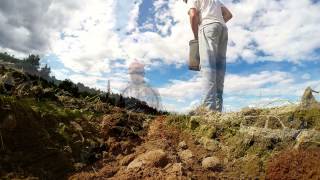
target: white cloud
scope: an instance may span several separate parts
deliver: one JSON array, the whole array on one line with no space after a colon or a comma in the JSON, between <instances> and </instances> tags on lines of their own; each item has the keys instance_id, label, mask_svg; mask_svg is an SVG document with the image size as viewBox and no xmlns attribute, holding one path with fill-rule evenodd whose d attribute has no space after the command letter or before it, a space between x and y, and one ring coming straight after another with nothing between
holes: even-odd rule
<instances>
[{"instance_id":1,"label":"white cloud","mask_svg":"<svg viewBox=\"0 0 320 180\"><path fill-rule=\"evenodd\" d=\"M311 79L311 75L309 73L305 73L301 78L305 80L310 80Z\"/></svg>"},{"instance_id":2,"label":"white cloud","mask_svg":"<svg viewBox=\"0 0 320 180\"><path fill-rule=\"evenodd\" d=\"M137 26L138 26L138 22L136 21L138 21L139 9L140 11L139 7L143 0L136 0L134 1L133 2L134 2L133 7L129 13L129 20L126 22L128 22L127 27L127 31L131 31L136 30ZM132 3L132 2L132 0L129 0L129 3L128 4Z\"/></svg>"},{"instance_id":3,"label":"white cloud","mask_svg":"<svg viewBox=\"0 0 320 180\"><path fill-rule=\"evenodd\" d=\"M120 59L126 59L126 66L136 58L143 62L148 66L157 66L162 63L171 64L184 64L187 58L188 46L188 40L191 39L191 30L184 27L189 27L185 12L186 10L185 4L181 2L170 2L170 7L167 11L163 10L157 13L157 18L159 33L155 32L140 32L137 28L137 19L139 11L139 6L142 1L133 1L126 4L121 2L121 6L133 7L131 11L122 13L124 17L120 16L116 7L119 7L116 1L108 1L96 0L89 3L74 14L75 17L63 31L65 37L61 40L58 32L52 39L52 51L57 54L67 68L71 68L76 72L104 72L110 70L108 63ZM173 26L169 23L165 23L172 16L178 16L173 18L179 22ZM167 36L161 36L169 31L169 27L171 30L171 34ZM165 3L155 2L159 8ZM118 32L117 28L123 28L127 30ZM153 62L156 58L160 64ZM124 36L124 32L131 32ZM160 22L165 22L162 27ZM107 65L101 66L104 62ZM162 12L166 12L164 15Z\"/></svg>"},{"instance_id":4,"label":"white cloud","mask_svg":"<svg viewBox=\"0 0 320 180\"><path fill-rule=\"evenodd\" d=\"M38 9L46 12L43 17L49 17L53 14L58 14L57 18L52 19L51 25L46 24L41 29L46 30L44 35L49 35L49 51L58 54L68 68L72 68L76 71L107 71L108 67L100 68L91 68L87 66L98 66L106 60L111 61L122 58L130 60L138 57L147 64L152 64L151 59L160 59L163 63L172 64L186 63L188 48L188 42L192 37L187 15L187 6L181 1L171 0L167 1L161 0L154 1L156 26L159 32L139 32L137 21L142 0L126 1L107 0L77 1L67 2L59 0L55 0L46 8ZM285 1L271 0L241 0L237 2L225 0L225 4L230 8L234 15L234 19L229 23L229 31L230 39L228 55L228 61L233 62L240 57L249 62L268 60L275 61L291 61L296 62L306 60L314 60L320 57L312 52L320 47L320 39L314 37L320 23L319 3L313 3L309 0L289 0ZM22 26L13 30L14 37L33 37L29 29ZM124 35L122 31L118 33L117 28L133 31L131 35ZM14 52L19 52L22 48L6 47L2 45L2 49L10 49ZM0 22L4 22L5 12L1 12L0 17ZM60 40L61 33L67 36ZM18 38L22 41L29 41L28 39ZM43 18L36 22L44 22Z\"/></svg>"},{"instance_id":5,"label":"white cloud","mask_svg":"<svg viewBox=\"0 0 320 180\"><path fill-rule=\"evenodd\" d=\"M167 98L175 99L177 101L185 101L192 100L201 95L202 79L200 75L196 76L187 81L179 80L171 80L171 82L165 86L161 88L159 88L159 91L161 95Z\"/></svg>"},{"instance_id":6,"label":"white cloud","mask_svg":"<svg viewBox=\"0 0 320 180\"><path fill-rule=\"evenodd\" d=\"M51 73L52 76L56 76L54 77L60 80L68 79L68 74L70 74L70 72L68 70L64 69L58 69L52 72Z\"/></svg>"},{"instance_id":7,"label":"white cloud","mask_svg":"<svg viewBox=\"0 0 320 180\"><path fill-rule=\"evenodd\" d=\"M254 89L261 88L269 84L288 84L294 81L292 76L288 73L275 71L276 72L265 71L263 71L257 74L251 74L247 76L242 76L230 74L231 75L227 75L226 80L225 86L226 92L228 92L232 93L246 91L250 89Z\"/></svg>"},{"instance_id":8,"label":"white cloud","mask_svg":"<svg viewBox=\"0 0 320 180\"><path fill-rule=\"evenodd\" d=\"M283 102L291 101L294 102L298 102L306 87L310 86L314 89L320 89L320 80L303 82L299 81L299 78L290 73L277 71L263 71L257 74L243 75L230 74L226 76L224 99L227 111L234 110L238 110L246 106L251 106L264 105L273 102L279 102L275 100L285 100ZM202 93L201 87L203 82L201 76L196 76L187 81L177 80L173 80L168 84L162 88L159 89L161 96L165 99L175 100L177 103L175 104L179 111L184 111L192 109L197 104L201 101ZM167 109L176 111L176 109Z\"/></svg>"},{"instance_id":9,"label":"white cloud","mask_svg":"<svg viewBox=\"0 0 320 180\"><path fill-rule=\"evenodd\" d=\"M52 39L52 50L61 60L66 67L71 69L76 72L84 72L98 75L104 72L109 72L110 70L109 64L111 59L114 59L120 55L119 38L115 33L112 33L115 23L112 9L115 5L113 1L107 1L95 0L90 2L85 1L82 8L74 14L75 17L63 31L64 38L60 38L61 34L57 34Z\"/></svg>"},{"instance_id":10,"label":"white cloud","mask_svg":"<svg viewBox=\"0 0 320 180\"><path fill-rule=\"evenodd\" d=\"M101 77L97 76L86 76L82 74L74 74L68 77L68 78L74 82L75 83L82 83L87 86L92 87L98 88L98 84L97 81L101 80L103 81L107 81L106 78ZM104 87L100 86L99 88L102 89L106 89L107 85L106 83Z\"/></svg>"},{"instance_id":11,"label":"white cloud","mask_svg":"<svg viewBox=\"0 0 320 180\"><path fill-rule=\"evenodd\" d=\"M234 43L234 46L229 46L229 61L232 61L240 57L249 62L266 60L277 61L288 61L295 62L307 60L314 60L320 56L315 54L314 55L314 50L320 48L320 39L315 37L314 32L318 32L318 26L320 22L320 14L318 13L320 6L319 2L316 4L309 0L288 0L284 1L270 0L242 0L237 3L232 3L228 0L226 4L230 8L234 15L234 19L230 22L229 29L230 41ZM265 53L265 57L261 56L261 52ZM254 46L250 45L254 42Z\"/></svg>"},{"instance_id":12,"label":"white cloud","mask_svg":"<svg viewBox=\"0 0 320 180\"><path fill-rule=\"evenodd\" d=\"M65 1L61 0L43 1L28 0L29 4L38 7L30 11L12 12L3 5L0 9L0 33L4 38L0 38L0 50L4 50L19 56L29 53L49 53L57 55L65 67L77 73L76 75L67 76L69 72L63 70L57 70L53 73L60 79L67 77L94 87L105 88L103 85L99 85L98 80L106 80L105 76L109 76L115 91L119 92L126 86L128 78L125 71L129 63L136 59L143 61L148 69L157 68L164 64L173 64L178 65L185 64L188 57L188 41L193 38L187 14L187 5L181 1L173 0L155 0L155 25L148 22L143 25L152 29L156 27L157 31L140 31L138 25L139 8L143 0L126 1L108 0L79 0ZM316 37L320 22L320 3L314 4L309 0L241 0L236 2L231 0L225 0L225 4L233 12L234 17L228 25L229 29L228 63L235 62L240 58L252 64L258 61L287 61L299 63L308 60L319 60L319 54L314 54L315 50L320 48L320 38ZM316 89L320 89L318 81L298 82L291 73L267 70L259 73L246 76L231 74L226 77L225 91L227 103L231 103L230 97L236 97L242 106L250 101L242 100L244 96L269 96L273 98L291 95L297 98L306 86L312 86ZM181 110L193 106L195 101L201 96L201 76L196 76L187 81L174 80L159 89L162 96L175 102L169 102L168 107L177 107ZM311 80L306 73L301 78L307 80ZM11 4L10 0L4 0L4 4ZM16 3L16 10L23 8ZM26 22L20 20L21 17L26 17ZM10 26L15 22L17 26ZM29 17L37 17L35 20Z\"/></svg>"},{"instance_id":13,"label":"white cloud","mask_svg":"<svg viewBox=\"0 0 320 180\"><path fill-rule=\"evenodd\" d=\"M49 51L58 55L62 60L66 67L71 68L77 72L88 71L97 73L110 70L107 62L123 59L130 61L135 58L143 61L148 65L152 64L152 59L159 59L162 63L179 65L186 63L188 52L188 41L193 38L187 16L187 5L181 1L171 0L167 1L161 0L154 1L155 11L155 21L158 32L140 32L138 28L138 21L139 10L142 0L126 1L107 0L79 1L71 3L56 0L48 7L46 16L58 13L60 18L53 19L54 25L59 25L56 29L51 25L40 29L46 29L49 41ZM320 22L319 3L314 4L309 0L289 0L285 1L271 0L241 0L237 2L225 0L225 4L233 11L234 17L229 24L229 37L228 62L233 62L241 58L248 62L252 62L269 60L274 61L289 61L296 62L306 60L314 60L320 57L312 52L320 47L320 39L314 37ZM22 27L13 30L18 38L20 34L29 34L29 29ZM19 48L15 49L3 46L2 49L8 48L15 52L19 52ZM1 23L7 18L0 18ZM64 19L63 23L59 23L60 19ZM101 67L102 62L107 65ZM130 30L131 34L125 34ZM62 32L64 37L60 39ZM24 38L19 38L22 42ZM30 37L26 35L22 37Z\"/></svg>"}]
</instances>

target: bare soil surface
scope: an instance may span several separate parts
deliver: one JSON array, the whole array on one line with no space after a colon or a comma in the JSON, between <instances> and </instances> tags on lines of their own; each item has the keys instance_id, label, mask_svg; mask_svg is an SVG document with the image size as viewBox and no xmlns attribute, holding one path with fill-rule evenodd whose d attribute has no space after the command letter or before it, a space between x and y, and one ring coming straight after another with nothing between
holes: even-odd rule
<instances>
[{"instance_id":1,"label":"bare soil surface","mask_svg":"<svg viewBox=\"0 0 320 180\"><path fill-rule=\"evenodd\" d=\"M320 179L320 110L318 106L312 107L304 107L286 106L277 108L257 109L245 109L240 112L228 113L209 113L200 111L193 116L187 115L178 115L158 112L132 99L132 103L142 107L142 111L134 111L124 108L122 103L116 103L116 96L108 97L97 95L90 96L85 95L79 96L53 84L11 69L1 68L0 77L0 179L38 179L51 180L62 179L80 180L93 179ZM252 131L243 131L243 122L251 126L258 126ZM12 84L5 84L9 80Z\"/></svg>"},{"instance_id":2,"label":"bare soil surface","mask_svg":"<svg viewBox=\"0 0 320 180\"><path fill-rule=\"evenodd\" d=\"M301 142L300 146L296 146L296 139L280 140L239 133L239 127L238 114L218 121L219 117L214 114L207 117L169 116L155 116L137 113L114 107L103 113L95 116L65 109L60 109L52 102L35 108L28 103L37 104L32 100L24 100L16 101L11 98L0 98L0 179L69 179L73 180L98 179L320 179L320 145L311 141ZM309 130L304 139L308 141L308 136L317 130ZM57 111L51 112L46 110L47 106L51 110L54 106ZM309 122L319 123L316 118Z\"/></svg>"},{"instance_id":3,"label":"bare soil surface","mask_svg":"<svg viewBox=\"0 0 320 180\"><path fill-rule=\"evenodd\" d=\"M284 179L320 179L320 153L319 149L311 149L309 150L291 150L283 151L270 159L268 168L267 169L267 179L273 179L277 180Z\"/></svg>"},{"instance_id":4,"label":"bare soil surface","mask_svg":"<svg viewBox=\"0 0 320 180\"><path fill-rule=\"evenodd\" d=\"M68 179L103 179L107 178L114 179L193 179L205 179L218 177L218 175L222 169L218 167L209 169L202 168L202 159L213 155L209 151L205 150L191 135L183 132L173 127L165 125L165 117L159 117L152 121L145 135L141 138L142 143L140 144L134 143L130 145L133 146L132 152L116 151L112 154L105 154L104 158L95 165L97 169L93 170L94 167L90 170L86 172L81 172L73 175ZM124 141L119 144L112 142L111 146L129 146ZM161 157L157 157L157 153L161 155ZM180 144L186 144L183 146ZM183 141L186 143L181 143Z\"/></svg>"}]
</instances>

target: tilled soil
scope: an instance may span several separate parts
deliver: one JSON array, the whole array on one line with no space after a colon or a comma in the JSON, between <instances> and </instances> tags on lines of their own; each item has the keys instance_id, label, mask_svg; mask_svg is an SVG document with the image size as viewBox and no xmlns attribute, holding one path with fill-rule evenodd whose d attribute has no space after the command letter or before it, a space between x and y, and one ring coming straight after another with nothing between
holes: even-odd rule
<instances>
[{"instance_id":1,"label":"tilled soil","mask_svg":"<svg viewBox=\"0 0 320 180\"><path fill-rule=\"evenodd\" d=\"M0 179L26 179L26 177L35 177L34 179L118 179L319 179L320 175L319 163L320 151L319 145L315 144L313 150L302 146L300 150L287 150L293 147L293 140L284 143L280 148L275 146L276 142L258 137L250 138L236 134L232 136L216 136L208 141L193 136L190 131L174 124L169 125L170 116L150 116L129 112L115 107L111 112L89 120L81 119L59 120L47 115L42 117L31 109L24 107L19 103L10 104L3 102L0 106L0 117L7 117L1 120ZM65 145L63 140L70 136L69 143ZM223 131L229 131L232 127L228 125ZM211 148L211 141L219 143ZM91 148L90 144L97 144ZM82 156L85 161L80 161Z\"/></svg>"},{"instance_id":2,"label":"tilled soil","mask_svg":"<svg viewBox=\"0 0 320 180\"><path fill-rule=\"evenodd\" d=\"M202 168L201 163L203 158L213 155L209 151L205 150L191 135L180 131L180 130L170 126L165 125L165 117L159 117L150 123L147 133L142 138L142 143L134 147L132 153L123 154L119 152L111 155L106 152L103 159L94 166L100 169L92 169L86 172L83 172L72 175L69 179L104 179L108 178L113 179L185 179L189 178L194 179L205 179L218 177L221 168L209 169ZM123 141L120 146L124 144L129 142ZM185 143L179 143L184 141Z\"/></svg>"},{"instance_id":3,"label":"tilled soil","mask_svg":"<svg viewBox=\"0 0 320 180\"><path fill-rule=\"evenodd\" d=\"M309 150L290 150L284 151L276 155L270 159L268 168L267 169L267 179L276 179L274 180L281 179L320 179L320 153L319 149L311 149Z\"/></svg>"}]
</instances>

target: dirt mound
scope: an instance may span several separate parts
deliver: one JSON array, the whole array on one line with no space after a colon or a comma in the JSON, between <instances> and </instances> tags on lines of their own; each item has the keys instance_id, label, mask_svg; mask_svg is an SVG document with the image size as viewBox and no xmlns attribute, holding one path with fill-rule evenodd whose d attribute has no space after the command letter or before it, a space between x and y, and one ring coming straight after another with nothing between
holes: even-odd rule
<instances>
[{"instance_id":1,"label":"dirt mound","mask_svg":"<svg viewBox=\"0 0 320 180\"><path fill-rule=\"evenodd\" d=\"M287 150L283 151L277 155L276 155L269 161L267 170L266 175L267 173L267 179L273 179L277 180L284 179L320 179L320 148L310 150L297 150L299 151L291 150Z\"/></svg>"},{"instance_id":2,"label":"dirt mound","mask_svg":"<svg viewBox=\"0 0 320 180\"><path fill-rule=\"evenodd\" d=\"M0 177L11 179L17 177L37 177L41 179L65 179L69 173L95 168L101 168L102 158L106 161L113 161L118 156L125 156L134 152L133 148L141 144L142 139L139 137L144 135L143 126L146 119L152 119L152 116L129 112L119 108L110 108L107 114L101 115L90 112L77 109L68 109L60 106L58 102L50 101L38 101L34 99L18 99L11 97L4 97L0 96L0 150L1 154L0 159Z\"/></svg>"},{"instance_id":3,"label":"dirt mound","mask_svg":"<svg viewBox=\"0 0 320 180\"><path fill-rule=\"evenodd\" d=\"M33 177L44 179L158 179L258 179L273 178L280 179L319 178L319 145L320 109L300 109L293 106L264 109L248 109L234 113L213 113L201 112L196 116L179 115L155 116L131 112L122 108L118 108L102 100L99 95L90 97L74 97L69 93L63 90L54 88L49 84L41 83L24 74L10 71L5 73L0 72L0 133L0 178L8 179ZM286 150L295 148L300 150L296 151ZM24 84L20 82L29 82Z\"/></svg>"},{"instance_id":4,"label":"dirt mound","mask_svg":"<svg viewBox=\"0 0 320 180\"><path fill-rule=\"evenodd\" d=\"M46 129L40 116L34 112L31 108L25 107L21 104L16 102L11 103L7 102L3 99L0 99L0 117L5 117L0 119L1 142L0 171L0 177L6 177L8 172L19 174L24 175L22 174L32 175L44 179L54 179L56 178L61 179L72 170L72 164L67 154L59 150L54 141L50 137L50 135ZM8 174L8 179L12 178L12 175Z\"/></svg>"},{"instance_id":5,"label":"dirt mound","mask_svg":"<svg viewBox=\"0 0 320 180\"><path fill-rule=\"evenodd\" d=\"M281 107L265 109L245 109L241 112L223 113L208 113L204 115L194 116L171 116L167 119L170 124L194 135L201 145L206 149L213 153L222 163L223 167L222 172L218 174L218 177L237 179L265 179L266 175L266 165L272 155L288 149L306 149L319 147L319 109L308 109L302 110L292 106L288 107ZM255 131L243 131L246 126Z\"/></svg>"},{"instance_id":6,"label":"dirt mound","mask_svg":"<svg viewBox=\"0 0 320 180\"><path fill-rule=\"evenodd\" d=\"M119 179L150 179L155 178L162 179L166 178L170 179L187 179L190 177L197 179L215 177L219 174L220 170L210 170L203 168L201 163L204 158L212 156L214 155L203 148L200 144L196 142L192 136L166 124L166 117L160 117L150 123L148 130L148 133L141 136L142 142L141 144L134 147L134 152L125 156L121 154L110 159L110 155L108 160L104 159L103 162L103 166L95 172L93 171L81 172L70 177L70 179L100 179L104 178ZM185 159L181 158L181 154L186 151L191 152L192 153L192 157ZM184 141L185 144L182 149L179 145Z\"/></svg>"}]
</instances>

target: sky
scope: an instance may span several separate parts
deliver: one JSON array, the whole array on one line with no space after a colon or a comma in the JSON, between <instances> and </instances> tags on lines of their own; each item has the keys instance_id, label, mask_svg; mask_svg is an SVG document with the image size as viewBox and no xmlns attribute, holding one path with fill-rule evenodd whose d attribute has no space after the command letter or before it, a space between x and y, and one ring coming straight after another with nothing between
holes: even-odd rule
<instances>
[{"instance_id":1,"label":"sky","mask_svg":"<svg viewBox=\"0 0 320 180\"><path fill-rule=\"evenodd\" d=\"M188 43L193 37L187 13L188 9L185 3L181 0L52 0L0 0L0 51L10 53L18 57L23 57L32 53L40 55L42 65L47 64L51 67L53 76L59 79L70 79L76 83L81 82L88 86L107 91L108 80L110 80L112 92L121 93L127 86L129 81L128 68L129 64L136 60L144 64L146 69L146 82L155 89L159 91L164 109L169 111L182 112L187 112L200 104L202 95L200 89L202 76L197 72L189 71L187 66L188 56ZM227 23L229 35L227 58L227 70L224 93L224 111L236 111L246 107L265 107L271 105L281 105L285 103L297 103L306 87L310 86L316 90L320 90L320 1L316 0L220 0L233 14L233 19Z\"/></svg>"}]
</instances>

